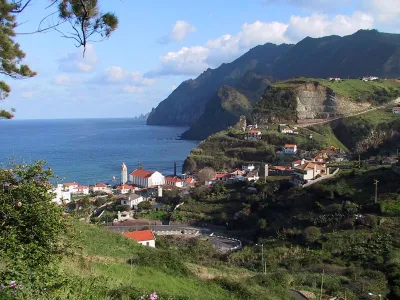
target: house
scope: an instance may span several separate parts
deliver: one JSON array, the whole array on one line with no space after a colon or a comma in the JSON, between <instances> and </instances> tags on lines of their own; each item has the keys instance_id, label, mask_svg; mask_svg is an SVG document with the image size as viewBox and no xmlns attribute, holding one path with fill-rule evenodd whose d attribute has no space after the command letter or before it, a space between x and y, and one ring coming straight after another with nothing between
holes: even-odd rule
<instances>
[{"instance_id":1,"label":"house","mask_svg":"<svg viewBox=\"0 0 400 300\"><path fill-rule=\"evenodd\" d=\"M185 179L184 180L183 184L185 188L192 187L194 187L196 182L194 178L191 178L189 177Z\"/></svg>"},{"instance_id":2,"label":"house","mask_svg":"<svg viewBox=\"0 0 400 300\"><path fill-rule=\"evenodd\" d=\"M322 156L318 154L313 157L313 162L324 163L325 163L325 158Z\"/></svg>"},{"instance_id":3,"label":"house","mask_svg":"<svg viewBox=\"0 0 400 300\"><path fill-rule=\"evenodd\" d=\"M386 158L382 159L382 165L392 165L398 162L399 161L395 159L390 157L384 157Z\"/></svg>"},{"instance_id":4,"label":"house","mask_svg":"<svg viewBox=\"0 0 400 300\"><path fill-rule=\"evenodd\" d=\"M127 184L122 184L124 185L121 185L116 188L116 192L119 194L126 194L134 191L135 189L135 187Z\"/></svg>"},{"instance_id":5,"label":"house","mask_svg":"<svg viewBox=\"0 0 400 300\"><path fill-rule=\"evenodd\" d=\"M309 161L307 161L303 158L304 159L293 161L291 164L292 168L296 167L297 166L305 164L305 163Z\"/></svg>"},{"instance_id":6,"label":"house","mask_svg":"<svg viewBox=\"0 0 400 300\"><path fill-rule=\"evenodd\" d=\"M281 133L288 134L293 134L293 130L289 127L284 127L281 131Z\"/></svg>"},{"instance_id":7,"label":"house","mask_svg":"<svg viewBox=\"0 0 400 300\"><path fill-rule=\"evenodd\" d=\"M251 172L255 170L255 166L253 164L249 164L246 166L242 166L242 171L247 172Z\"/></svg>"},{"instance_id":8,"label":"house","mask_svg":"<svg viewBox=\"0 0 400 300\"><path fill-rule=\"evenodd\" d=\"M88 195L89 193L89 187L87 186L80 186L80 185L72 192L70 193L72 193L84 195Z\"/></svg>"},{"instance_id":9,"label":"house","mask_svg":"<svg viewBox=\"0 0 400 300\"><path fill-rule=\"evenodd\" d=\"M285 144L284 149L284 153L287 154L296 154L297 152L297 145L293 144Z\"/></svg>"},{"instance_id":10,"label":"house","mask_svg":"<svg viewBox=\"0 0 400 300\"><path fill-rule=\"evenodd\" d=\"M257 181L259 179L258 172L249 172L245 175L245 179L250 182L251 181Z\"/></svg>"},{"instance_id":11,"label":"house","mask_svg":"<svg viewBox=\"0 0 400 300\"><path fill-rule=\"evenodd\" d=\"M79 185L79 184L75 182L72 182L68 183L64 183L63 186L64 190L67 191L73 192L76 191Z\"/></svg>"},{"instance_id":12,"label":"house","mask_svg":"<svg viewBox=\"0 0 400 300\"><path fill-rule=\"evenodd\" d=\"M368 164L372 165L376 165L380 163L379 162L375 156L371 156L368 161Z\"/></svg>"},{"instance_id":13,"label":"house","mask_svg":"<svg viewBox=\"0 0 400 300\"><path fill-rule=\"evenodd\" d=\"M242 181L246 180L245 176L246 172L241 170L236 170L230 173L229 174L230 179L236 181Z\"/></svg>"},{"instance_id":14,"label":"house","mask_svg":"<svg viewBox=\"0 0 400 300\"><path fill-rule=\"evenodd\" d=\"M55 202L59 204L67 203L71 202L71 192L69 191L65 191L63 185L64 184L57 184L57 187L56 187L49 191L50 192L55 194L53 200L52 198L52 202Z\"/></svg>"},{"instance_id":15,"label":"house","mask_svg":"<svg viewBox=\"0 0 400 300\"><path fill-rule=\"evenodd\" d=\"M399 114L400 112L400 105L396 106L395 105L392 109L392 113L395 114Z\"/></svg>"},{"instance_id":16,"label":"house","mask_svg":"<svg viewBox=\"0 0 400 300\"><path fill-rule=\"evenodd\" d=\"M109 187L105 184L101 182L96 183L92 188L91 187L93 193L97 192L101 192L110 193L111 191Z\"/></svg>"},{"instance_id":17,"label":"house","mask_svg":"<svg viewBox=\"0 0 400 300\"><path fill-rule=\"evenodd\" d=\"M217 172L214 178L211 179L212 184L213 183L220 182L227 183L230 178L230 174L229 174L225 172Z\"/></svg>"},{"instance_id":18,"label":"house","mask_svg":"<svg viewBox=\"0 0 400 300\"><path fill-rule=\"evenodd\" d=\"M367 77L363 77L362 80L365 81L374 81L379 79L379 77L373 76L369 76Z\"/></svg>"},{"instance_id":19,"label":"house","mask_svg":"<svg viewBox=\"0 0 400 300\"><path fill-rule=\"evenodd\" d=\"M120 204L122 205L126 205L130 207L130 208L134 208L136 206L140 203L144 201L144 199L142 196L135 194L131 194L126 197L124 197L120 198Z\"/></svg>"},{"instance_id":20,"label":"house","mask_svg":"<svg viewBox=\"0 0 400 300\"><path fill-rule=\"evenodd\" d=\"M341 78L329 78L329 81L333 81L337 82L341 81Z\"/></svg>"},{"instance_id":21,"label":"house","mask_svg":"<svg viewBox=\"0 0 400 300\"><path fill-rule=\"evenodd\" d=\"M257 129L258 127L258 125L256 124L253 125L249 124L248 126L247 124L247 129L251 130L252 129Z\"/></svg>"},{"instance_id":22,"label":"house","mask_svg":"<svg viewBox=\"0 0 400 300\"><path fill-rule=\"evenodd\" d=\"M262 135L261 131L257 130L253 130L255 129L248 131L247 136L246 135L245 139L250 140L260 140L262 136Z\"/></svg>"},{"instance_id":23,"label":"house","mask_svg":"<svg viewBox=\"0 0 400 300\"><path fill-rule=\"evenodd\" d=\"M176 176L169 176L165 177L165 184L168 185L175 186L181 188L183 188L184 184L182 179Z\"/></svg>"},{"instance_id":24,"label":"house","mask_svg":"<svg viewBox=\"0 0 400 300\"><path fill-rule=\"evenodd\" d=\"M323 165L311 162L307 162L307 163L298 166L294 168L294 175L300 179L300 180L305 181L314 179L319 176L328 175L329 173L329 168L327 168Z\"/></svg>"},{"instance_id":25,"label":"house","mask_svg":"<svg viewBox=\"0 0 400 300\"><path fill-rule=\"evenodd\" d=\"M131 183L139 187L142 187L147 188L153 186L164 185L165 183L165 178L160 172L156 171L150 171L142 169L136 169L136 170L130 173L129 175L129 179Z\"/></svg>"},{"instance_id":26,"label":"house","mask_svg":"<svg viewBox=\"0 0 400 300\"><path fill-rule=\"evenodd\" d=\"M131 217L130 212L126 211L121 211L123 212L118 211L118 215L117 219L114 219L114 222L123 221L127 221L125 220L131 219Z\"/></svg>"},{"instance_id":27,"label":"house","mask_svg":"<svg viewBox=\"0 0 400 300\"><path fill-rule=\"evenodd\" d=\"M134 240L139 243L143 245L155 248L155 238L153 232L150 230L140 230L142 231L127 232L123 233L124 236L130 239Z\"/></svg>"}]
</instances>

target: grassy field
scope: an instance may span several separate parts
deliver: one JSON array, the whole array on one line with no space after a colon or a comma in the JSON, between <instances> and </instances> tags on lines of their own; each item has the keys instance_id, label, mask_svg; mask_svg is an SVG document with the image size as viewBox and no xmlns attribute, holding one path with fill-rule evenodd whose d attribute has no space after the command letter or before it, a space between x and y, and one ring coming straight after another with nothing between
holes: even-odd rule
<instances>
[{"instance_id":1,"label":"grassy field","mask_svg":"<svg viewBox=\"0 0 400 300\"><path fill-rule=\"evenodd\" d=\"M363 125L369 124L375 127L380 124L385 124L392 123L392 122L400 120L400 116L396 114L393 114L391 109L377 109L363 114L352 117L347 118L344 120L346 124Z\"/></svg>"},{"instance_id":2,"label":"grassy field","mask_svg":"<svg viewBox=\"0 0 400 300\"><path fill-rule=\"evenodd\" d=\"M107 231L99 227L87 225L82 223L74 223L73 228L76 235L76 240L73 253L63 259L61 267L63 274L71 280L74 288L69 287L58 293L59 299L139 299L141 295L157 291L161 299L251 299L258 295L257 299L288 299L285 290L281 287L260 285L248 280L258 274L241 268L231 267L223 264L211 266L203 265L186 260L175 250L156 249L145 247L125 238L119 233ZM248 282L243 285L242 280Z\"/></svg>"},{"instance_id":3,"label":"grassy field","mask_svg":"<svg viewBox=\"0 0 400 300\"><path fill-rule=\"evenodd\" d=\"M399 90L400 86L400 81L393 79L373 81L364 82L364 81L357 79L344 79L339 82L332 82L326 79L314 78L297 78L289 80L275 83L274 82L274 86L281 87L295 87L302 83L313 82L317 82L322 85L332 89L339 95L344 96L350 98L354 100L358 100L364 98L368 94L373 94L379 90L385 90L389 91L392 89Z\"/></svg>"}]
</instances>

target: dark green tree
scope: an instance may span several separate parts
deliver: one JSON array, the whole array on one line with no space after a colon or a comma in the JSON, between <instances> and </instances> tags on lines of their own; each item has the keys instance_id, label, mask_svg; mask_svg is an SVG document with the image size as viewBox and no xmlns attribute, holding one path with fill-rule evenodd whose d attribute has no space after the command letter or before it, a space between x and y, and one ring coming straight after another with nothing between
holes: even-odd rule
<instances>
[{"instance_id":1,"label":"dark green tree","mask_svg":"<svg viewBox=\"0 0 400 300\"><path fill-rule=\"evenodd\" d=\"M51 0L49 7L58 7L59 22L53 25L43 29L39 28L37 32L43 32L49 30L55 30L61 33L63 37L73 39L76 43L77 47L83 46L83 54L84 54L87 43L99 37L101 40L109 37L112 32L118 27L118 19L113 13L101 13L99 7L97 0ZM14 41L16 34L15 29L18 25L17 20L17 15L26 9L33 0L0 0L0 74L8 76L14 79L21 79L35 76L36 72L32 71L28 66L22 63L25 53L20 49L19 44ZM5 81L0 81L0 101L6 98L9 94L11 90L9 85ZM7 111L0 108L0 119L4 118L9 119L13 118L15 110ZM72 33L64 34L59 26L65 23L72 27Z\"/></svg>"}]
</instances>

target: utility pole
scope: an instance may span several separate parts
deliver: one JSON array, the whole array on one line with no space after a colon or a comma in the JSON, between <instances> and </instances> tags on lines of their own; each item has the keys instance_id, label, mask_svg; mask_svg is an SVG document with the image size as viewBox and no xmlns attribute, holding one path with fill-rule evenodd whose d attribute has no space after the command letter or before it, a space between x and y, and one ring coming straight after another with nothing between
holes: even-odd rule
<instances>
[{"instance_id":1,"label":"utility pole","mask_svg":"<svg viewBox=\"0 0 400 300\"><path fill-rule=\"evenodd\" d=\"M322 271L322 278L320 290L320 298L318 299L322 300L323 289L324 279L324 268Z\"/></svg>"},{"instance_id":2,"label":"utility pole","mask_svg":"<svg viewBox=\"0 0 400 300\"><path fill-rule=\"evenodd\" d=\"M379 181L375 179L374 181L375 189L375 203L379 202L378 201L378 183Z\"/></svg>"},{"instance_id":3,"label":"utility pole","mask_svg":"<svg viewBox=\"0 0 400 300\"><path fill-rule=\"evenodd\" d=\"M358 158L359 170L361 168L361 164L360 153L358 153Z\"/></svg>"},{"instance_id":4,"label":"utility pole","mask_svg":"<svg viewBox=\"0 0 400 300\"><path fill-rule=\"evenodd\" d=\"M261 247L262 245L262 264L263 272L265 275L265 271L264 258L264 246L262 243Z\"/></svg>"}]
</instances>

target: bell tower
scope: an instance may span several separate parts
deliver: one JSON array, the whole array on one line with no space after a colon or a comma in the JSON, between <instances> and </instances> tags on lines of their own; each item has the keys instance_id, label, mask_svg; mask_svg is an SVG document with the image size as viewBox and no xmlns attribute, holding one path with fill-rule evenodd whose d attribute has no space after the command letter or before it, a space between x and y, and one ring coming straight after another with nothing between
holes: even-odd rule
<instances>
[{"instance_id":1,"label":"bell tower","mask_svg":"<svg viewBox=\"0 0 400 300\"><path fill-rule=\"evenodd\" d=\"M127 167L124 162L122 165L121 172L121 183L124 184L128 181L128 174Z\"/></svg>"}]
</instances>

